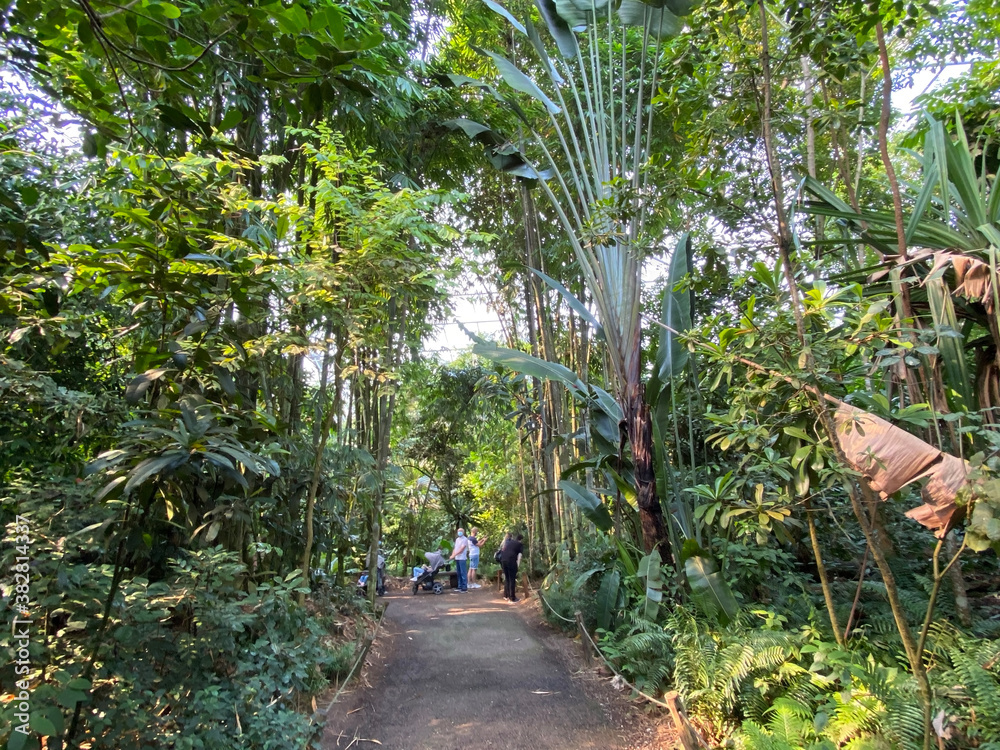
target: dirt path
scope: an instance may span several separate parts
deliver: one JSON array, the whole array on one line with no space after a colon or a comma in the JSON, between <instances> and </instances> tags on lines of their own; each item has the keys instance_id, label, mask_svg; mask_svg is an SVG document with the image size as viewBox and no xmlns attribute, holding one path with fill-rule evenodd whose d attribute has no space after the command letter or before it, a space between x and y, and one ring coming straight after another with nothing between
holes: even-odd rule
<instances>
[{"instance_id":1,"label":"dirt path","mask_svg":"<svg viewBox=\"0 0 1000 750\"><path fill-rule=\"evenodd\" d=\"M515 609L527 604L507 604L494 589L484 588L463 593L450 590L439 596L421 591L414 597L409 590L392 592L385 600L388 607L365 686L358 689L331 709L323 742L324 750L383 747L389 750L575 750L586 748L628 750L604 705L585 693L579 679L574 679L567 663L548 634Z\"/></svg>"}]
</instances>

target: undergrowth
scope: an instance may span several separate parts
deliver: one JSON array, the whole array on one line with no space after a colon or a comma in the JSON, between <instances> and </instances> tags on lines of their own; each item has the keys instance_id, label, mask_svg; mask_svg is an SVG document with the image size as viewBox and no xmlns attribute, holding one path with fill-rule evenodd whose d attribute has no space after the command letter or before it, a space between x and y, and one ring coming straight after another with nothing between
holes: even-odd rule
<instances>
[{"instance_id":1,"label":"undergrowth","mask_svg":"<svg viewBox=\"0 0 1000 750\"><path fill-rule=\"evenodd\" d=\"M47 748L60 747L79 700L81 709L74 744L120 750L167 747L183 750L224 750L242 748L305 748L317 736L321 726L311 718L314 697L350 669L367 626L354 593L320 586L303 606L296 601L303 586L299 572L253 584L235 553L214 548L186 551L169 562L168 575L155 583L139 577L127 582L114 602L107 631L94 643L92 623L111 579L111 566L62 565L54 556L42 559L38 567L40 600L48 613L42 632L31 644L32 667L38 671L33 681L32 710L50 731ZM13 665L7 664L0 673L3 685L14 685ZM3 707L1 726L11 727L13 703ZM2 647L9 647L9 631L3 635ZM17 750L17 732L8 746Z\"/></svg>"},{"instance_id":2,"label":"undergrowth","mask_svg":"<svg viewBox=\"0 0 1000 750\"><path fill-rule=\"evenodd\" d=\"M645 603L644 588L619 555L594 544L574 559L564 556L547 579L543 594L558 616L545 610L550 622L571 630L574 613L580 610L589 629L597 632L603 654L625 678L646 694L657 696L674 689L682 698L693 725L712 746L759 750L906 749L923 747L923 717L917 682L909 671L882 581L866 580L861 584L850 639L843 648L833 640L818 589L803 569L785 575L772 586L765 606L757 595L766 584L766 566L756 566L757 555L746 553L742 562L730 560L729 572L740 585L739 598L756 602L756 608L745 605L731 621L723 621L674 596L669 607L660 606L652 617ZM1000 750L1000 651L996 617L980 616L967 628L958 628L952 601L942 601L929 633L924 656L933 692L934 733L939 750ZM919 623L926 609L931 583L916 571L906 569L904 556L898 558L901 601L911 623ZM597 626L607 608L608 580L615 582L615 614L602 626ZM836 586L840 599L850 603L858 584L841 579ZM663 565L664 590L677 589L671 567ZM848 608L838 614L846 622Z\"/></svg>"}]
</instances>

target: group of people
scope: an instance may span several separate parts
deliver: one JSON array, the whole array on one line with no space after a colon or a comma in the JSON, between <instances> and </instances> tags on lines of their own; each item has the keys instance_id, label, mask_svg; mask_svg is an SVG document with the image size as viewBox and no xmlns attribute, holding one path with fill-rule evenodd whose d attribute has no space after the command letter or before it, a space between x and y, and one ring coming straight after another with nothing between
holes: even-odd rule
<instances>
[{"instance_id":1,"label":"group of people","mask_svg":"<svg viewBox=\"0 0 1000 750\"><path fill-rule=\"evenodd\" d=\"M458 528L454 545L449 560L456 562L457 576L457 591L466 592L471 588L481 588L481 584L476 581L481 549L486 540L486 536L479 536L479 528L473 527L467 537L464 528ZM499 549L499 560L504 580L504 599L513 602L517 602L516 590L518 570L523 554L523 535L508 532ZM425 554L428 563L422 568L414 568L412 581L416 581L421 572L437 570L445 561L439 549Z\"/></svg>"},{"instance_id":2,"label":"group of people","mask_svg":"<svg viewBox=\"0 0 1000 750\"><path fill-rule=\"evenodd\" d=\"M480 550L486 538L479 536L479 530L474 527L467 538L463 528L458 528L454 547L450 559L456 562L458 581L458 591L463 592L471 588L482 588L475 581L479 564ZM504 599L517 603L516 588L518 570L523 554L523 538L521 534L514 535L509 531L499 549L499 557L505 585Z\"/></svg>"},{"instance_id":3,"label":"group of people","mask_svg":"<svg viewBox=\"0 0 1000 750\"><path fill-rule=\"evenodd\" d=\"M479 537L479 528L473 527L469 536L466 536L463 528L457 528L457 534L450 559L456 563L458 583L458 592L465 592L470 588L481 588L481 584L476 583L476 577L479 565L481 547L487 537Z\"/></svg>"}]
</instances>

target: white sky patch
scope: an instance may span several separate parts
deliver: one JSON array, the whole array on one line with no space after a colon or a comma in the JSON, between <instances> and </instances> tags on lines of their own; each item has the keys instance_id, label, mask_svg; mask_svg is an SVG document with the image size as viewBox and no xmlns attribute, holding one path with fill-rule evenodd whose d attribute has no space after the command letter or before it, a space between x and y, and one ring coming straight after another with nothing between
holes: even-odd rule
<instances>
[{"instance_id":1,"label":"white sky patch","mask_svg":"<svg viewBox=\"0 0 1000 750\"><path fill-rule=\"evenodd\" d=\"M423 352L424 356L435 357L443 362L452 362L459 356L470 349L474 343L462 329L463 326L476 334L488 339L503 340L503 331L500 319L491 304L484 285L490 283L487 279L465 272L459 280L455 290L451 297L453 312L449 320L436 326L434 334L424 345Z\"/></svg>"},{"instance_id":2,"label":"white sky patch","mask_svg":"<svg viewBox=\"0 0 1000 750\"><path fill-rule=\"evenodd\" d=\"M907 122L918 113L918 106L913 102L915 98L932 90L950 80L967 72L970 66L969 63L947 64L939 69L925 69L913 75L912 85L892 92L892 106L906 117Z\"/></svg>"}]
</instances>

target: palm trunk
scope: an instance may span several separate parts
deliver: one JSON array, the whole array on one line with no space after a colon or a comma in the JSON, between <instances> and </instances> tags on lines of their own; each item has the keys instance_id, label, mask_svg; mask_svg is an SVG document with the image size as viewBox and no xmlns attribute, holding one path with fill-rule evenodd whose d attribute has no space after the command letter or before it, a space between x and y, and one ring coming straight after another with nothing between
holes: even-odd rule
<instances>
[{"instance_id":1,"label":"palm trunk","mask_svg":"<svg viewBox=\"0 0 1000 750\"><path fill-rule=\"evenodd\" d=\"M626 391L625 406L625 417L629 440L632 450L638 506L645 550L649 552L658 547L664 562L672 562L672 552L670 548L666 523L657 492L655 475L651 411L645 399L643 384L637 382L629 385Z\"/></svg>"}]
</instances>

